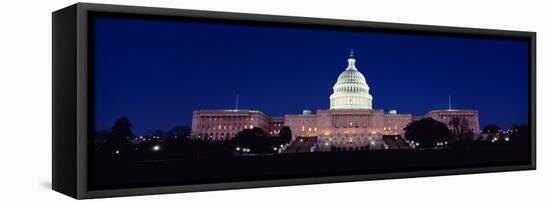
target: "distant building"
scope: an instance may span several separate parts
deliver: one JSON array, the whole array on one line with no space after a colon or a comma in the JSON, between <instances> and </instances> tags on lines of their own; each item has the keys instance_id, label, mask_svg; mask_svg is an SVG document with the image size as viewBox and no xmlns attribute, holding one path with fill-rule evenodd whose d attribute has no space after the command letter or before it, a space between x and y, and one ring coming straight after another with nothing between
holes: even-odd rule
<instances>
[{"instance_id":1,"label":"distant building","mask_svg":"<svg viewBox=\"0 0 550 202\"><path fill-rule=\"evenodd\" d=\"M224 140L232 138L241 130L254 127L258 127L273 135L277 135L282 126L289 126L293 134L293 140L297 137L317 137L317 142L314 149L320 151L329 151L333 149L342 150L387 149L383 136L398 136L404 134L404 129L409 123L426 117L430 117L449 125L449 119L457 117L463 117L467 120L472 131L479 132L478 112L473 110L435 110L430 112L425 116L413 116L409 114L398 114L396 110L389 110L387 114L381 109L372 109L373 96L369 94L369 87L364 76L355 65L356 61L351 51L347 67L338 77L333 89L333 93L330 97L330 109L320 109L313 113L309 110L304 110L302 114L288 114L283 117L272 118L258 111L248 110L199 110L193 112L192 137L196 139L213 140Z\"/></svg>"},{"instance_id":2,"label":"distant building","mask_svg":"<svg viewBox=\"0 0 550 202\"><path fill-rule=\"evenodd\" d=\"M434 119L447 125L447 126L451 131L455 135L458 131L449 123L453 120L460 119L464 119L465 123L464 127L466 127L468 131L474 134L479 134L480 130L478 114L478 110L462 110L448 109L446 110L433 110L426 114L425 117L429 117Z\"/></svg>"},{"instance_id":3,"label":"distant building","mask_svg":"<svg viewBox=\"0 0 550 202\"><path fill-rule=\"evenodd\" d=\"M271 118L260 111L250 110L197 110L193 112L192 125L192 131L191 135L192 139L213 140L227 140L232 138L240 131L244 129L251 129L254 127L258 127L267 131L271 129Z\"/></svg>"}]
</instances>

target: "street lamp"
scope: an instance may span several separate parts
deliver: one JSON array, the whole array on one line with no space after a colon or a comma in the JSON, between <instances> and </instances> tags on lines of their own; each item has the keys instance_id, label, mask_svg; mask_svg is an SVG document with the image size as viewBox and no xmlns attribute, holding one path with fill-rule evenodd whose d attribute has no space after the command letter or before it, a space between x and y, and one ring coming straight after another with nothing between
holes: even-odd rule
<instances>
[{"instance_id":1,"label":"street lamp","mask_svg":"<svg viewBox=\"0 0 550 202\"><path fill-rule=\"evenodd\" d=\"M153 146L152 150L155 151L159 151L160 150L160 146L158 145L154 145L156 146Z\"/></svg>"}]
</instances>

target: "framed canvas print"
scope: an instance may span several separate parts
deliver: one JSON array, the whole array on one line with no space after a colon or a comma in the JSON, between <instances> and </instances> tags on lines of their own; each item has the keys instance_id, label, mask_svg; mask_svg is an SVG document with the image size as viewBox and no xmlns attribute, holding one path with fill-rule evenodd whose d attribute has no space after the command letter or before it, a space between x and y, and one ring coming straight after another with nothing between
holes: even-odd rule
<instances>
[{"instance_id":1,"label":"framed canvas print","mask_svg":"<svg viewBox=\"0 0 550 202\"><path fill-rule=\"evenodd\" d=\"M535 169L535 32L526 32L294 17L78 3L53 13L53 189L76 198L88 198L321 183Z\"/></svg>"}]
</instances>

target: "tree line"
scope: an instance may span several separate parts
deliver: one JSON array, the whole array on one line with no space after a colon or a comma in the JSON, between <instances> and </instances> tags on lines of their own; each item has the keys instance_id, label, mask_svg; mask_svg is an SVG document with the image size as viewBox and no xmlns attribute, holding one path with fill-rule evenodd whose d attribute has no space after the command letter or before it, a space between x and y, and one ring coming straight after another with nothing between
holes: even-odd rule
<instances>
[{"instance_id":1,"label":"tree line","mask_svg":"<svg viewBox=\"0 0 550 202\"><path fill-rule=\"evenodd\" d=\"M482 147L507 146L527 147L529 136L529 131L527 125L516 125L511 129L503 132L496 124L490 124L484 127L481 132L484 135L479 135L477 130L476 132L471 130L467 120L464 118L455 118L449 121L449 128L447 125L432 118L423 118L423 119L411 122L404 128L405 134L405 138L417 148L436 148L447 147L459 149L463 148Z\"/></svg>"},{"instance_id":2,"label":"tree line","mask_svg":"<svg viewBox=\"0 0 550 202\"><path fill-rule=\"evenodd\" d=\"M160 130L151 130L148 135L136 137L132 131L132 123L128 117L121 117L115 121L110 131L96 131L95 137L95 154L96 160L102 160L106 161L115 160L129 160L133 161L163 159L196 158L219 156L228 156L236 154L242 154L242 150L236 151L235 148L248 148L249 153L262 154L273 154L279 152L273 148L277 148L288 143L292 140L292 133L289 127L282 127L278 135L270 135L260 128L245 129L236 134L236 136L230 140L222 141L195 140L191 138L191 128L188 126L177 126L168 131Z\"/></svg>"}]
</instances>

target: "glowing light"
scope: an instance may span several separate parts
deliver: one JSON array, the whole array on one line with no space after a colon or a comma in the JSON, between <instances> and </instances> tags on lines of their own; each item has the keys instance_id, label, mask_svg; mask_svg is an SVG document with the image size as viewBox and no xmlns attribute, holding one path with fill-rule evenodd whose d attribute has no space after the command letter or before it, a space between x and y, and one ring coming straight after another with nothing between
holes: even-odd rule
<instances>
[{"instance_id":1,"label":"glowing light","mask_svg":"<svg viewBox=\"0 0 550 202\"><path fill-rule=\"evenodd\" d=\"M507 137L505 139L506 142L510 141L510 139L511 138Z\"/></svg>"},{"instance_id":2,"label":"glowing light","mask_svg":"<svg viewBox=\"0 0 550 202\"><path fill-rule=\"evenodd\" d=\"M116 149L115 154L119 154L120 152L121 151L117 150Z\"/></svg>"},{"instance_id":3,"label":"glowing light","mask_svg":"<svg viewBox=\"0 0 550 202\"><path fill-rule=\"evenodd\" d=\"M153 148L153 151L159 151L160 150L160 146L158 145L154 145L156 146L153 146L152 150Z\"/></svg>"}]
</instances>

